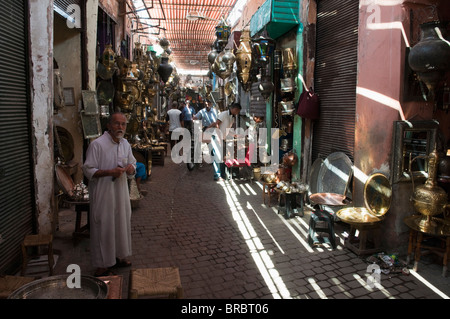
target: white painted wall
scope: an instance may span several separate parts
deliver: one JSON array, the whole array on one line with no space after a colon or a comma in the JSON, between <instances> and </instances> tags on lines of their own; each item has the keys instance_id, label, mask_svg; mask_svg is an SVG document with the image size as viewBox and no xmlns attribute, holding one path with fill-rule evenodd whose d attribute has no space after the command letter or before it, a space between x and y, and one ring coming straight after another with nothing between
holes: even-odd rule
<instances>
[{"instance_id":1,"label":"white painted wall","mask_svg":"<svg viewBox=\"0 0 450 319\"><path fill-rule=\"evenodd\" d=\"M97 39L97 34L98 6L99 0L86 0L86 14L87 46L87 50L86 54L88 61L88 90L96 90L96 61Z\"/></svg>"},{"instance_id":2,"label":"white painted wall","mask_svg":"<svg viewBox=\"0 0 450 319\"><path fill-rule=\"evenodd\" d=\"M32 131L32 139L35 179L36 212L37 216L38 232L44 234L50 234L53 230L54 175L53 146L53 76L52 72L53 68L53 33L52 29L53 21L53 0L45 0L35 1L29 0L30 20L30 47L31 89Z\"/></svg>"}]
</instances>

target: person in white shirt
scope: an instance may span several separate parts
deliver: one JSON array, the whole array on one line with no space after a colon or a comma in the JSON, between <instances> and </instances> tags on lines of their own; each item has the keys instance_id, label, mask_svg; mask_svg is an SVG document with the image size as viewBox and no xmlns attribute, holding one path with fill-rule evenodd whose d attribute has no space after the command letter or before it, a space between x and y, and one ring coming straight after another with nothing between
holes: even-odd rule
<instances>
[{"instance_id":1,"label":"person in white shirt","mask_svg":"<svg viewBox=\"0 0 450 319\"><path fill-rule=\"evenodd\" d=\"M219 114L216 122L212 123L208 128L216 128L220 129L223 141L220 143L214 143L214 135L212 140L213 148L213 152L217 154L220 150L221 154L220 155L224 154L224 150L226 146L225 141L227 137L228 130L232 127L235 122L235 117L240 113L241 109L241 105L238 103L233 103L227 111L224 111ZM214 170L214 181L222 181L225 177L225 165L223 160L223 156L216 156L213 164ZM221 149L217 150L218 145Z\"/></svg>"},{"instance_id":2,"label":"person in white shirt","mask_svg":"<svg viewBox=\"0 0 450 319\"><path fill-rule=\"evenodd\" d=\"M171 148L172 149L176 143L176 141L172 139L172 134L175 129L183 127L181 125L181 110L178 109L178 102L174 101L172 104L171 109L167 112L166 119L169 123L169 137Z\"/></svg>"},{"instance_id":3,"label":"person in white shirt","mask_svg":"<svg viewBox=\"0 0 450 319\"><path fill-rule=\"evenodd\" d=\"M131 256L131 206L127 179L134 178L136 170L136 160L132 153L132 149L127 140L123 137L126 131L127 119L123 113L112 113L107 125L108 131L93 141L88 147L84 164L82 168L84 174L89 181L90 209L90 236L92 263L97 269L94 276L108 276L113 274L109 268L115 266L124 267L131 266L131 262L124 258Z\"/></svg>"}]
</instances>

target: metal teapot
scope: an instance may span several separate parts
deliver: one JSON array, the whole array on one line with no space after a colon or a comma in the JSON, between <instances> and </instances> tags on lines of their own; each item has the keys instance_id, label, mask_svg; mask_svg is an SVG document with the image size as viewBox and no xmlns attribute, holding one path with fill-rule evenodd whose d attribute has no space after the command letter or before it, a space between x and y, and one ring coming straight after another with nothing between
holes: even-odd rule
<instances>
[{"instance_id":1,"label":"metal teapot","mask_svg":"<svg viewBox=\"0 0 450 319\"><path fill-rule=\"evenodd\" d=\"M426 217L425 223L431 226L431 217L443 213L448 204L447 203L447 194L444 189L438 186L436 177L438 160L438 154L436 149L427 156L423 155L416 157L409 162L409 169L411 176L413 190L413 194L411 200L413 203L414 209ZM411 170L411 165L413 161L420 158L428 159L428 177L425 183L414 188L414 177Z\"/></svg>"}]
</instances>

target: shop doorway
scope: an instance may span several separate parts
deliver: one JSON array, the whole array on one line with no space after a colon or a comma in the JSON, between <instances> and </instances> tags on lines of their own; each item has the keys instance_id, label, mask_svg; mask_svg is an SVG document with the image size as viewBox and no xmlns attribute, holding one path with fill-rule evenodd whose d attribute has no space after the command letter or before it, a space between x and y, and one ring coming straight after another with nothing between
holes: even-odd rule
<instances>
[{"instance_id":1,"label":"shop doorway","mask_svg":"<svg viewBox=\"0 0 450 319\"><path fill-rule=\"evenodd\" d=\"M358 35L359 1L349 0L317 0L316 54L315 77L315 91L320 95L320 119L314 123L312 154L312 161L318 158L325 158L330 154L339 151L345 153L353 162L355 131L356 97L357 65Z\"/></svg>"},{"instance_id":2,"label":"shop doorway","mask_svg":"<svg viewBox=\"0 0 450 319\"><path fill-rule=\"evenodd\" d=\"M27 20L28 14L27 1L4 0L0 12L0 28L2 32L0 39L0 107L0 134L1 138L0 151L0 274L7 273L19 264L21 254L20 245L25 235L32 233L34 229L34 178L32 166L31 131L31 115L29 93L28 68L28 31Z\"/></svg>"}]
</instances>

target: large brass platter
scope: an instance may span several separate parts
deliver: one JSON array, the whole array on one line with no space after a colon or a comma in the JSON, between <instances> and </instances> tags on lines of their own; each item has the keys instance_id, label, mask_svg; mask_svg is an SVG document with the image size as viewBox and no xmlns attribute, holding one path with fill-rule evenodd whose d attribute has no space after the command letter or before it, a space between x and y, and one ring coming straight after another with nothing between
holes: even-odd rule
<instances>
[{"instance_id":1,"label":"large brass platter","mask_svg":"<svg viewBox=\"0 0 450 319\"><path fill-rule=\"evenodd\" d=\"M404 221L408 227L420 232L434 236L450 236L450 221L435 217L425 216L421 214L412 215L405 218Z\"/></svg>"},{"instance_id":2,"label":"large brass platter","mask_svg":"<svg viewBox=\"0 0 450 319\"><path fill-rule=\"evenodd\" d=\"M368 180L366 181L364 189L364 199L366 208L374 215L378 217L384 216L390 208L392 195L392 189L389 181L386 176L380 173L377 173L370 176Z\"/></svg>"},{"instance_id":3,"label":"large brass platter","mask_svg":"<svg viewBox=\"0 0 450 319\"><path fill-rule=\"evenodd\" d=\"M56 276L53 276L38 280L33 281L21 287L12 293L7 299L106 299L108 292L108 287L105 282L97 278L90 276L81 276L80 281L80 288L75 287L71 288L67 285L67 280L69 275L60 275Z\"/></svg>"},{"instance_id":4,"label":"large brass platter","mask_svg":"<svg viewBox=\"0 0 450 319\"><path fill-rule=\"evenodd\" d=\"M365 184L364 191L364 197L365 207L349 207L339 210L336 214L342 221L352 225L368 225L375 224L383 220L385 215L390 207L392 194L392 190L388 179L383 174L377 173L369 177Z\"/></svg>"},{"instance_id":5,"label":"large brass platter","mask_svg":"<svg viewBox=\"0 0 450 319\"><path fill-rule=\"evenodd\" d=\"M369 225L377 223L381 221L384 217L378 217L373 215L367 208L359 207L348 207L340 210L335 214L343 221L349 224L356 225Z\"/></svg>"}]
</instances>

